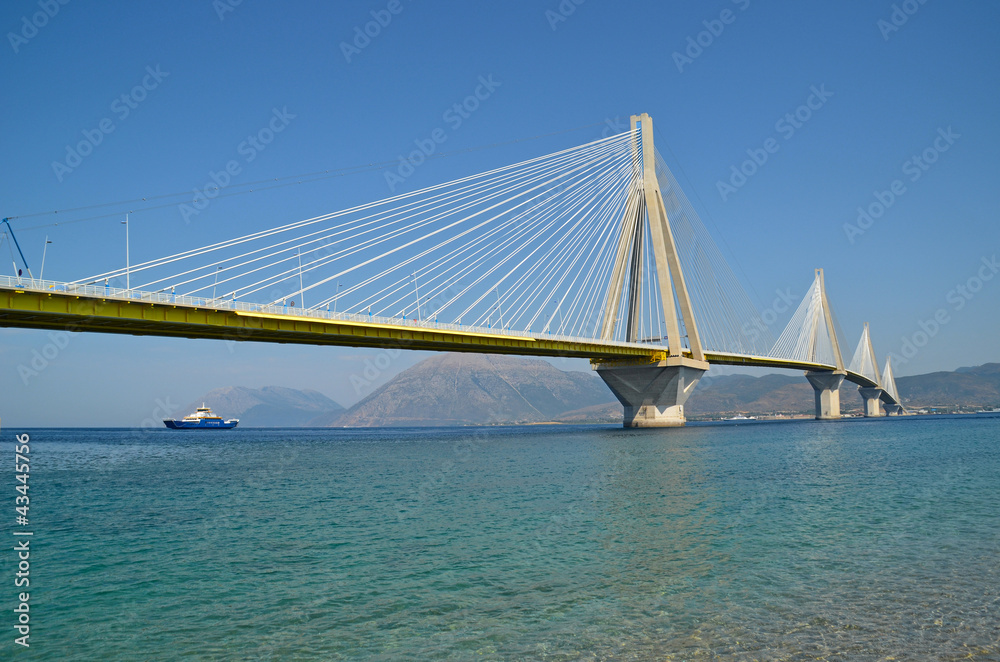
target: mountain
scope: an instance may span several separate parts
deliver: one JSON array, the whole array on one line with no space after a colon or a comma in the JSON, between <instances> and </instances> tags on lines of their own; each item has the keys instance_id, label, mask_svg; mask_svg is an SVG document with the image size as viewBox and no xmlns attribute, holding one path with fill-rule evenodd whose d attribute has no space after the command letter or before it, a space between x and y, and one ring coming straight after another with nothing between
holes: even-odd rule
<instances>
[{"instance_id":1,"label":"mountain","mask_svg":"<svg viewBox=\"0 0 1000 662\"><path fill-rule=\"evenodd\" d=\"M988 406L1000 405L1000 363L988 363L980 366L960 368L952 372L938 372L914 376L896 378L897 388L905 405L933 406L941 405Z\"/></svg>"},{"instance_id":2,"label":"mountain","mask_svg":"<svg viewBox=\"0 0 1000 662\"><path fill-rule=\"evenodd\" d=\"M567 424L617 423L621 425L623 418L623 407L615 398L612 402L590 406L565 412L555 417L552 421Z\"/></svg>"},{"instance_id":3,"label":"mountain","mask_svg":"<svg viewBox=\"0 0 1000 662\"><path fill-rule=\"evenodd\" d=\"M240 387L227 387L216 389L205 394L194 403L175 415L179 417L191 412L204 402L217 414L226 418L240 418L240 427L287 427L327 425L343 413L344 408L336 402L315 390L300 390L275 386L266 386L259 389Z\"/></svg>"},{"instance_id":4,"label":"mountain","mask_svg":"<svg viewBox=\"0 0 1000 662\"><path fill-rule=\"evenodd\" d=\"M269 386L259 389L232 387L213 390L175 415L184 415L205 401L220 416L240 418L242 427L346 426L350 427L475 425L556 422L570 423L621 422L623 409L595 372L562 371L543 360L501 356L458 353L434 355L403 372L348 410L316 391ZM705 376L684 408L690 418L729 416L735 414L813 414L814 392L801 374L789 374ZM1000 363L896 379L904 403L909 407L938 406L992 407L1000 404ZM861 401L853 384L845 382L840 391L843 412L860 411Z\"/></svg>"},{"instance_id":5,"label":"mountain","mask_svg":"<svg viewBox=\"0 0 1000 662\"><path fill-rule=\"evenodd\" d=\"M736 374L702 378L685 406L685 413L690 416L705 416L721 414L750 413L781 413L786 414L811 413L815 410L813 389L802 375L769 374L759 377ZM842 406L849 409L853 404L847 397L847 392L842 388L841 395Z\"/></svg>"},{"instance_id":6,"label":"mountain","mask_svg":"<svg viewBox=\"0 0 1000 662\"><path fill-rule=\"evenodd\" d=\"M354 427L508 424L556 421L566 423L621 422L622 407L594 372L564 372L541 360L491 355L443 354L432 357L408 369L326 425ZM814 413L814 391L801 374L789 374L705 376L686 404L686 413L690 418L729 416L737 413L760 414L810 415ZM896 379L899 390L907 406L946 404L985 406L1000 404L1000 364L987 364L979 367ZM843 413L860 412L861 402L855 385L846 381L841 389L841 406Z\"/></svg>"},{"instance_id":7,"label":"mountain","mask_svg":"<svg viewBox=\"0 0 1000 662\"><path fill-rule=\"evenodd\" d=\"M530 423L551 421L568 411L614 402L614 396L594 372L565 372L545 361L494 355L450 353L433 356L406 370L351 408L332 425L354 427L390 426L478 425L500 423Z\"/></svg>"},{"instance_id":8,"label":"mountain","mask_svg":"<svg viewBox=\"0 0 1000 662\"><path fill-rule=\"evenodd\" d=\"M802 376L770 374L760 377L741 375L706 376L701 379L695 391L685 405L685 415L690 418L715 418L737 414L812 414L814 410L814 397L812 388ZM621 422L623 415L622 407L616 399L609 403L581 408L560 414L554 420L565 423L584 423ZM845 388L842 392L842 408L845 412L860 408L860 399L857 405L849 397L850 391Z\"/></svg>"},{"instance_id":9,"label":"mountain","mask_svg":"<svg viewBox=\"0 0 1000 662\"><path fill-rule=\"evenodd\" d=\"M755 414L778 413L812 413L814 406L813 390L802 376L770 374L759 377L736 375L703 378L687 403L686 414L693 416L717 415L742 412ZM945 406L976 408L1000 405L1000 363L989 363L980 366L960 368L952 372L939 372L896 378L897 389L906 407ZM861 410L861 401L855 385L845 381L841 388L841 411Z\"/></svg>"}]
</instances>

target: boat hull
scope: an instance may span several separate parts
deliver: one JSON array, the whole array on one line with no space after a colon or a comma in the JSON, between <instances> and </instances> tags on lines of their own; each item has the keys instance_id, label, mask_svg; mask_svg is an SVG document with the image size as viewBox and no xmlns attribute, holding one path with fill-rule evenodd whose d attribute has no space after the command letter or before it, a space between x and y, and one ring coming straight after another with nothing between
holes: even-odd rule
<instances>
[{"instance_id":1,"label":"boat hull","mask_svg":"<svg viewBox=\"0 0 1000 662\"><path fill-rule=\"evenodd\" d=\"M164 419L163 421L167 428L172 429L199 430L209 430L230 429L235 428L238 424L238 420L234 420L224 421L220 420L198 421L197 422L172 419Z\"/></svg>"}]
</instances>

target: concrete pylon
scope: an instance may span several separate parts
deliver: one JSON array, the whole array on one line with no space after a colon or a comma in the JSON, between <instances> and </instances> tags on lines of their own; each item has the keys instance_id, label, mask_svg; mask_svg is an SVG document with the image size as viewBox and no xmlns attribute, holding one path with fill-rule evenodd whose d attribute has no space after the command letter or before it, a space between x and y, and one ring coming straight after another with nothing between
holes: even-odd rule
<instances>
[{"instance_id":1,"label":"concrete pylon","mask_svg":"<svg viewBox=\"0 0 1000 662\"><path fill-rule=\"evenodd\" d=\"M814 389L816 420L836 420L841 419L839 389L845 377L843 373L833 372L806 372L806 377Z\"/></svg>"},{"instance_id":2,"label":"concrete pylon","mask_svg":"<svg viewBox=\"0 0 1000 662\"><path fill-rule=\"evenodd\" d=\"M614 337L623 296L627 290L625 332L626 342L637 342L637 324L642 278L642 251L652 250L667 335L667 348L662 360L646 363L604 361L595 363L596 370L625 408L624 427L672 427L685 425L684 404L709 365L705 359L692 307L656 174L652 122L648 114L630 117L630 131L639 126L639 132L633 138L633 152L637 158L623 219L602 322L602 338L609 341ZM688 339L688 352L684 351L680 329L681 319ZM648 222L650 245L648 249L642 244Z\"/></svg>"},{"instance_id":3,"label":"concrete pylon","mask_svg":"<svg viewBox=\"0 0 1000 662\"><path fill-rule=\"evenodd\" d=\"M905 414L906 410L901 404L901 399L898 392L891 363L891 355L886 358L880 384L884 391L883 399L884 403L884 407L888 415L892 416Z\"/></svg>"},{"instance_id":4,"label":"concrete pylon","mask_svg":"<svg viewBox=\"0 0 1000 662\"><path fill-rule=\"evenodd\" d=\"M861 338L851 366L851 370L868 378L877 384L873 387L859 386L859 393L863 402L864 417L878 417L882 416L881 400L884 398L885 392L881 385L876 355L871 341L869 325L865 321Z\"/></svg>"},{"instance_id":5,"label":"concrete pylon","mask_svg":"<svg viewBox=\"0 0 1000 662\"><path fill-rule=\"evenodd\" d=\"M685 358L677 357L669 357L655 364L632 365L607 365L598 367L598 373L624 407L624 427L676 427L685 425L684 404L707 369L707 362L704 368Z\"/></svg>"},{"instance_id":6,"label":"concrete pylon","mask_svg":"<svg viewBox=\"0 0 1000 662\"><path fill-rule=\"evenodd\" d=\"M818 338L819 324L824 324L831 343L837 369L831 372L811 371L806 373L806 377L814 389L815 395L815 419L820 420L836 420L841 419L839 389L847 373L844 364L835 327L825 289L824 269L816 269L816 279L819 283L821 302L821 310L816 311L817 317L822 311L822 319L813 320L813 333L811 343L810 354L814 353Z\"/></svg>"},{"instance_id":7,"label":"concrete pylon","mask_svg":"<svg viewBox=\"0 0 1000 662\"><path fill-rule=\"evenodd\" d=\"M863 400L864 412L864 417L878 417L882 416L881 401L884 392L881 388L875 387L859 387L859 392Z\"/></svg>"}]
</instances>

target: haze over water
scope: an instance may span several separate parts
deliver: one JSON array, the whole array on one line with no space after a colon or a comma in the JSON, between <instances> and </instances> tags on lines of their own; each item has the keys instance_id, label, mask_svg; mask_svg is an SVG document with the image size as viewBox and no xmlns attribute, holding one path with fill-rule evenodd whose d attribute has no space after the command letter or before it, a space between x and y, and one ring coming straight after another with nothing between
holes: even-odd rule
<instances>
[{"instance_id":1,"label":"haze over water","mask_svg":"<svg viewBox=\"0 0 1000 662\"><path fill-rule=\"evenodd\" d=\"M32 647L16 651L17 659L81 660L230 659L596 660L601 659L996 659L1000 654L1000 416L908 417L896 420L698 425L659 431L593 427L348 430L238 430L222 433L103 430L33 430L32 440ZM0 658L14 659L11 634L0 643ZM4 573L10 577L12 556L4 554Z\"/></svg>"}]
</instances>

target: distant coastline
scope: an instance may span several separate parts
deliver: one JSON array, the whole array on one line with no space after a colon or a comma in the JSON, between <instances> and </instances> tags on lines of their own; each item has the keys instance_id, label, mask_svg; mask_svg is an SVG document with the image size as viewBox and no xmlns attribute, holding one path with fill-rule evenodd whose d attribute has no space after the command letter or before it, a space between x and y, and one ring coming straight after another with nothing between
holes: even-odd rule
<instances>
[{"instance_id":1,"label":"distant coastline","mask_svg":"<svg viewBox=\"0 0 1000 662\"><path fill-rule=\"evenodd\" d=\"M404 371L348 409L317 391L271 386L258 389L227 387L201 394L190 402L208 402L222 416L241 419L241 427L336 428L406 427L460 427L506 425L613 424L622 421L622 407L593 372L562 371L547 362L535 359L469 354L440 354L429 358ZM685 407L689 421L716 422L739 416L754 416L760 421L809 420L814 417L812 388L800 376L786 374L708 376L702 380ZM990 363L975 367L897 378L900 394L912 415L971 414L1000 405L1000 363ZM861 416L861 399L849 384L840 389L843 417Z\"/></svg>"}]
</instances>

